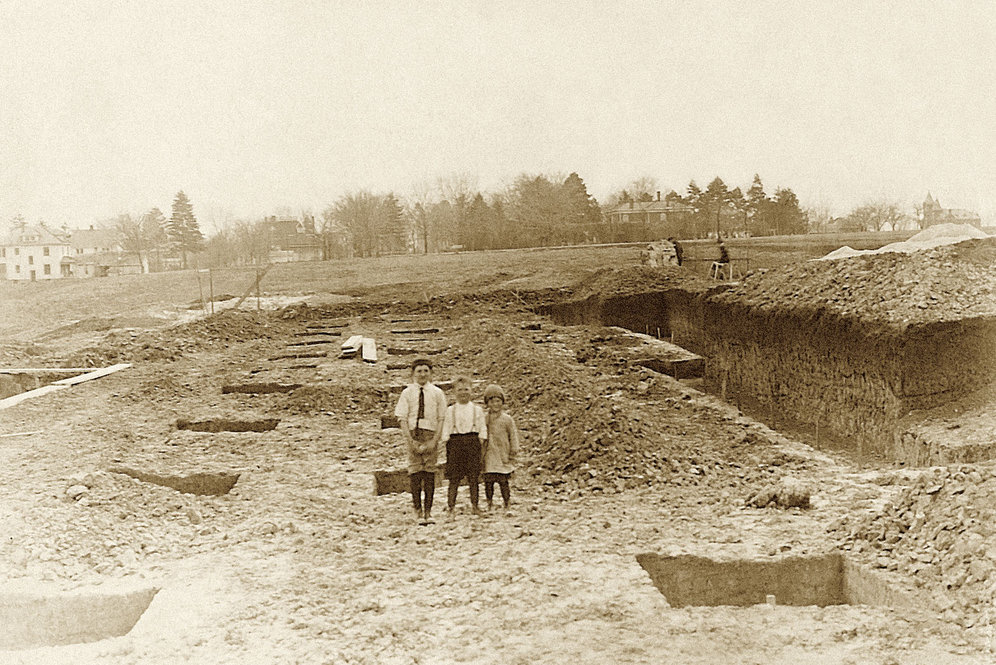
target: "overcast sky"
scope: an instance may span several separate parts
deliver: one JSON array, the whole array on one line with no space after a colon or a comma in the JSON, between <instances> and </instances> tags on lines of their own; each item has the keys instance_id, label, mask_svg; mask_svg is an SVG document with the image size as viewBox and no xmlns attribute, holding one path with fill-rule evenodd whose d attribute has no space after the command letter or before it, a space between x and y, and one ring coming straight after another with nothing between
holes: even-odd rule
<instances>
[{"instance_id":1,"label":"overcast sky","mask_svg":"<svg viewBox=\"0 0 996 665\"><path fill-rule=\"evenodd\" d=\"M996 2L964 2L601 2L298 2L284 1L0 2L0 222L16 215L77 227L124 212L139 213L155 205L168 213L174 193L183 188L206 229L229 215L255 217L285 209L317 212L346 192L360 188L409 194L413 183L453 173L472 173L485 191L502 187L521 173L579 173L595 197L604 197L638 176L654 176L665 190L720 178L745 188L757 171L771 193L777 185L792 187L805 205L826 205L841 214L867 199L882 197L910 204L931 192L946 206L977 209L992 222L996 205Z\"/></svg>"}]
</instances>

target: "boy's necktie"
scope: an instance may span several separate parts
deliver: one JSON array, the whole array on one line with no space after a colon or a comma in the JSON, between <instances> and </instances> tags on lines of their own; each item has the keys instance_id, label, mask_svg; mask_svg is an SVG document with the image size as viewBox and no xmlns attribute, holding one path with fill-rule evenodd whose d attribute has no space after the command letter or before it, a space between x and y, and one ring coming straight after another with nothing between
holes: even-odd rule
<instances>
[{"instance_id":1,"label":"boy's necktie","mask_svg":"<svg viewBox=\"0 0 996 665\"><path fill-rule=\"evenodd\" d=\"M417 417L417 421L418 421L424 418L425 410L424 387L420 387L419 399L418 406Z\"/></svg>"}]
</instances>

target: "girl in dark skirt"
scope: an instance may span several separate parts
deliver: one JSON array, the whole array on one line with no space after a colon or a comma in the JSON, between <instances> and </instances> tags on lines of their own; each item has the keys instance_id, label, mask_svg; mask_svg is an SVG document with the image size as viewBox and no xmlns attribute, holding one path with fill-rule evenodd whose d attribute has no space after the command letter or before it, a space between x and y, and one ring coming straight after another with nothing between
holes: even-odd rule
<instances>
[{"instance_id":1,"label":"girl in dark skirt","mask_svg":"<svg viewBox=\"0 0 996 665\"><path fill-rule=\"evenodd\" d=\"M469 486L472 509L475 515L480 515L479 502L479 478L481 470L483 441L487 438L486 424L484 410L478 405L471 402L471 380L464 375L454 379L454 395L457 402L447 408L443 425L442 440L446 442L446 476L448 480L448 512L452 517L455 506L458 489L461 481L466 478Z\"/></svg>"}]
</instances>

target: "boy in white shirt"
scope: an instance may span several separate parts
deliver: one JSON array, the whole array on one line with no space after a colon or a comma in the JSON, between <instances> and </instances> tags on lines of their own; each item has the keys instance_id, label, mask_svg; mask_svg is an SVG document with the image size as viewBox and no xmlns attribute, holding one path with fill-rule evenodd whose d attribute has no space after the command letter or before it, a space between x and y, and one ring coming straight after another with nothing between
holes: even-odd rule
<instances>
[{"instance_id":1,"label":"boy in white shirt","mask_svg":"<svg viewBox=\"0 0 996 665\"><path fill-rule=\"evenodd\" d=\"M442 440L446 443L446 474L448 481L448 512L451 517L454 511L459 484L463 478L467 478L473 513L480 516L479 501L479 478L481 470L483 441L487 438L485 415L482 407L471 402L471 380L465 376L459 376L454 381L454 392L457 402L447 408L443 422Z\"/></svg>"},{"instance_id":2,"label":"boy in white shirt","mask_svg":"<svg viewBox=\"0 0 996 665\"><path fill-rule=\"evenodd\" d=\"M438 459L438 448L447 405L446 397L440 388L431 383L432 364L428 359L418 358L412 364L412 382L403 390L394 412L404 436L408 453L408 470L410 478L410 489L417 520L422 524L431 523L431 511L434 495L436 470Z\"/></svg>"}]
</instances>

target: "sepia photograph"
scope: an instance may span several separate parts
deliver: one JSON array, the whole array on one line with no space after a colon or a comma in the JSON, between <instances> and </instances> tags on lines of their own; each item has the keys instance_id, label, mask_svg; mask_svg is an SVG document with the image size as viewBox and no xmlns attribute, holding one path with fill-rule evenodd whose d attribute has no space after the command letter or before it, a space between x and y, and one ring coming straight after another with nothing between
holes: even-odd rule
<instances>
[{"instance_id":1,"label":"sepia photograph","mask_svg":"<svg viewBox=\"0 0 996 665\"><path fill-rule=\"evenodd\" d=\"M113 1L0 0L0 665L258 665L992 665L996 658L996 3L974 0L754 0L431 0Z\"/></svg>"}]
</instances>

